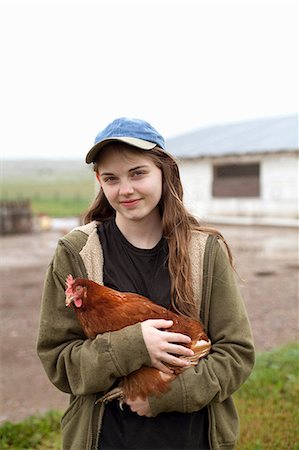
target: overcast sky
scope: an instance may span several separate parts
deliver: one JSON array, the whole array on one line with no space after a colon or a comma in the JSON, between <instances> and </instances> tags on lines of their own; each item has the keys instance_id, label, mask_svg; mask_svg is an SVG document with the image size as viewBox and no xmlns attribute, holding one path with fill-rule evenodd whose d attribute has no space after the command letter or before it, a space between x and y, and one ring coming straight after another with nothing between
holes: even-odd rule
<instances>
[{"instance_id":1,"label":"overcast sky","mask_svg":"<svg viewBox=\"0 0 299 450\"><path fill-rule=\"evenodd\" d=\"M286 115L297 111L298 48L297 31L298 23L297 0L220 1L206 0L105 0L89 1L44 0L28 1L2 0L2 44L1 155L5 158L84 158L87 150L92 146L95 135L116 117L125 116L142 118L150 122L167 138L213 124L270 116Z\"/></svg>"}]
</instances>

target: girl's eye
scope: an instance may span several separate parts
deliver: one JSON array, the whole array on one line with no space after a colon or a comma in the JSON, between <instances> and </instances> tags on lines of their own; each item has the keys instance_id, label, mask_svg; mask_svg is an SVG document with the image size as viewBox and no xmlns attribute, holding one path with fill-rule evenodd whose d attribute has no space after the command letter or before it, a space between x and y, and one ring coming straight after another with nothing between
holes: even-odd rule
<instances>
[{"instance_id":1,"label":"girl's eye","mask_svg":"<svg viewBox=\"0 0 299 450\"><path fill-rule=\"evenodd\" d=\"M133 178L134 177L139 176L141 176L145 174L145 171L139 170L135 171L132 173Z\"/></svg>"},{"instance_id":2,"label":"girl's eye","mask_svg":"<svg viewBox=\"0 0 299 450\"><path fill-rule=\"evenodd\" d=\"M105 178L104 177L104 182L107 183L112 183L116 181L117 179L116 177L110 176Z\"/></svg>"}]
</instances>

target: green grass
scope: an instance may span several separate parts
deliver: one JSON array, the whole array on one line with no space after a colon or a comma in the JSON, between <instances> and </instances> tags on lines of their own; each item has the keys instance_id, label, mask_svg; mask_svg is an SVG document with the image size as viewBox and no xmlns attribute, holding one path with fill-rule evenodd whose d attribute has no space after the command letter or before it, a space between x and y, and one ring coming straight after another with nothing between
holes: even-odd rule
<instances>
[{"instance_id":1,"label":"green grass","mask_svg":"<svg viewBox=\"0 0 299 450\"><path fill-rule=\"evenodd\" d=\"M90 167L86 167L79 161L58 162L42 161L29 162L27 161L17 165L6 162L5 161L1 183L1 199L5 201L12 200L30 200L33 214L36 215L47 215L51 217L58 217L81 216L87 209L94 197L95 193L95 179Z\"/></svg>"},{"instance_id":2,"label":"green grass","mask_svg":"<svg viewBox=\"0 0 299 450\"><path fill-rule=\"evenodd\" d=\"M257 355L257 360L255 368L248 380L234 396L241 420L241 436L236 450L299 450L299 437L298 428L299 418L297 400L299 396L299 345L293 344L276 349L270 352L265 352ZM61 448L60 435L60 422L61 412L50 412L40 417L31 417L22 422L15 424L7 422L0 427L1 449L12 449L16 450L33 449L57 450Z\"/></svg>"},{"instance_id":3,"label":"green grass","mask_svg":"<svg viewBox=\"0 0 299 450\"><path fill-rule=\"evenodd\" d=\"M51 194L47 194L50 196L40 196L39 198L35 197L27 196L20 196L16 197L4 198L4 200L30 200L32 214L35 216L44 215L51 217L63 218L64 217L79 217L83 215L87 210L93 199L92 195L88 196L89 195L71 196L51 196Z\"/></svg>"},{"instance_id":4,"label":"green grass","mask_svg":"<svg viewBox=\"0 0 299 450\"><path fill-rule=\"evenodd\" d=\"M248 380L234 396L241 421L241 434L237 450L294 450L299 449L299 433L298 429L299 417L298 409L299 387L299 345L294 344L271 351L259 354L257 360L255 368Z\"/></svg>"},{"instance_id":5,"label":"green grass","mask_svg":"<svg viewBox=\"0 0 299 450\"><path fill-rule=\"evenodd\" d=\"M1 450L10 449L16 450L33 449L57 450L61 448L60 425L60 421L61 413L56 411L51 411L43 416L32 416L21 422L17 423L6 422L0 428L0 446Z\"/></svg>"},{"instance_id":6,"label":"green grass","mask_svg":"<svg viewBox=\"0 0 299 450\"><path fill-rule=\"evenodd\" d=\"M77 197L79 198L72 197L70 198L66 197L57 199L53 198L47 198L33 199L31 200L32 210L33 215L46 215L50 217L79 217L83 215L86 211L91 203L91 199L87 197Z\"/></svg>"}]
</instances>

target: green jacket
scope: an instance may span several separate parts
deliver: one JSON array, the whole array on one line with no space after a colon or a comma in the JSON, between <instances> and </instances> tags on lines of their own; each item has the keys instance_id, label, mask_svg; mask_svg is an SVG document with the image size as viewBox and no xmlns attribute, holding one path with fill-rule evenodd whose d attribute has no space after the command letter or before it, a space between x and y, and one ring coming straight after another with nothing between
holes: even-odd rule
<instances>
[{"instance_id":1,"label":"green jacket","mask_svg":"<svg viewBox=\"0 0 299 450\"><path fill-rule=\"evenodd\" d=\"M142 335L140 323L120 330L99 335L94 340L86 339L78 322L74 310L65 306L65 281L68 274L78 277L89 278L103 284L103 256L96 229L96 223L92 222L72 231L59 241L55 255L48 268L44 286L37 350L45 370L52 383L60 390L70 394L70 404L62 418L63 448L72 450L97 449L99 434L99 414L100 404L94 404L101 394L109 389L117 378L124 376L144 365L152 365ZM247 316L231 266L217 239L204 233L196 232L192 237L189 250L192 263L192 277L194 290L201 305L201 316L212 343L212 352L195 367L186 369L171 384L171 390L159 398L153 397L149 399L153 416L169 411L190 412L198 410L208 405L210 446L212 450L233 449L239 433L239 421L231 396L249 376L254 363L254 349L251 331Z\"/></svg>"}]
</instances>

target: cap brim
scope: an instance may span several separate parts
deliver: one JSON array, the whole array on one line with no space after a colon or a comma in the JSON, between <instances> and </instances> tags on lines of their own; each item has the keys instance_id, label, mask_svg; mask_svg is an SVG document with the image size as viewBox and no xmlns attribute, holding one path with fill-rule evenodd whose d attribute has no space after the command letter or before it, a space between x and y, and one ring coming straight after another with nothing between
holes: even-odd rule
<instances>
[{"instance_id":1,"label":"cap brim","mask_svg":"<svg viewBox=\"0 0 299 450\"><path fill-rule=\"evenodd\" d=\"M157 144L152 142L146 141L138 138L128 137L112 137L104 140L94 145L88 153L85 160L87 164L91 163L95 161L99 150L109 143L115 141L119 142L120 141L130 145L144 150L148 150L152 149L157 146Z\"/></svg>"}]
</instances>

